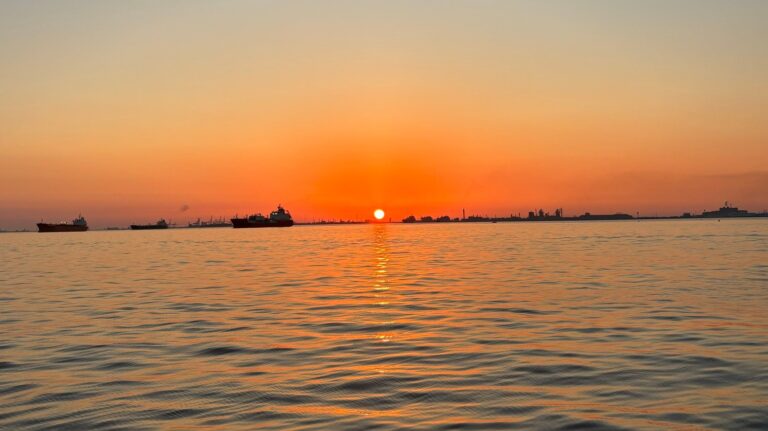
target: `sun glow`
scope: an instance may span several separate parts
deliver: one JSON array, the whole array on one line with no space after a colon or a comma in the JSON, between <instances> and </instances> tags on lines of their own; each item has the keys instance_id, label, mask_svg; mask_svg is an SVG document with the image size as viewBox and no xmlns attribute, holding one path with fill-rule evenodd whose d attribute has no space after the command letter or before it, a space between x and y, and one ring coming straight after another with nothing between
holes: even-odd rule
<instances>
[{"instance_id":1,"label":"sun glow","mask_svg":"<svg viewBox=\"0 0 768 431\"><path fill-rule=\"evenodd\" d=\"M376 209L373 214L374 214L374 216L377 220L381 220L384 218L385 214L385 212L381 209Z\"/></svg>"}]
</instances>

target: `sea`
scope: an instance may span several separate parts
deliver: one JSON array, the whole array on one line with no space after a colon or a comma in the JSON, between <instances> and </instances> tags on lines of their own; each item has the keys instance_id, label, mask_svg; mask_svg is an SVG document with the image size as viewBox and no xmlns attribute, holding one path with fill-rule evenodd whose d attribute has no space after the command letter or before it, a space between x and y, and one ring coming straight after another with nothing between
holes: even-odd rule
<instances>
[{"instance_id":1,"label":"sea","mask_svg":"<svg viewBox=\"0 0 768 431\"><path fill-rule=\"evenodd\" d=\"M457 430L768 429L768 219L687 220L562 222L330 225L269 229L172 229L161 231L93 231L82 233L9 233L0 235L0 430Z\"/></svg>"}]
</instances>

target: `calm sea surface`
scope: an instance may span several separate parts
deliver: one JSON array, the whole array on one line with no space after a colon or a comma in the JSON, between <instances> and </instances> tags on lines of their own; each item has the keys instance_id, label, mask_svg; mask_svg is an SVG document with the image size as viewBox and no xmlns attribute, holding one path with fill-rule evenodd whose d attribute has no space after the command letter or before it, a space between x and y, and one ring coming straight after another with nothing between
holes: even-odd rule
<instances>
[{"instance_id":1,"label":"calm sea surface","mask_svg":"<svg viewBox=\"0 0 768 431\"><path fill-rule=\"evenodd\" d=\"M299 226L288 229L239 230L216 229L0 235L0 429L329 429L333 430L412 429L768 429L768 220L678 221L416 225Z\"/></svg>"}]
</instances>

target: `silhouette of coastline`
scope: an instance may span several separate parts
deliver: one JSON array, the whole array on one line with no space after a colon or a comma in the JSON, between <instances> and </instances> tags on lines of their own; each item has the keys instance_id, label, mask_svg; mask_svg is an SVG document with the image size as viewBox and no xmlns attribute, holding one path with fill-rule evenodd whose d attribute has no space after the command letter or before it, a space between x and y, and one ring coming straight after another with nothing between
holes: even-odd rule
<instances>
[{"instance_id":1,"label":"silhouette of coastline","mask_svg":"<svg viewBox=\"0 0 768 431\"><path fill-rule=\"evenodd\" d=\"M542 209L535 211L529 211L527 217L522 217L518 214L505 217L472 215L466 216L463 209L461 218L452 218L446 215L434 218L430 216L423 216L417 219L413 214L401 220L405 223L450 223L473 222L529 222L552 221L587 221L610 220L639 220L664 219L724 218L768 217L768 212L754 213L731 206L727 201L724 206L714 211L704 211L700 214L695 214L688 212L678 216L642 216L638 214L634 216L625 213L603 214L592 214L588 212L575 216L565 216L562 208L557 208L552 215Z\"/></svg>"},{"instance_id":2,"label":"silhouette of coastline","mask_svg":"<svg viewBox=\"0 0 768 431\"><path fill-rule=\"evenodd\" d=\"M752 212L733 206L727 200L724 205L717 210L709 211L705 210L698 214L688 212L674 216L641 216L638 212L634 215L624 213L602 214L593 214L589 212L573 216L565 216L562 208L556 208L552 214L541 209L529 211L525 218L520 213L507 216L469 215L463 209L461 217L452 217L445 215L434 217L428 215L417 218L411 215L401 220L403 224L420 223L513 222L579 221L643 220L686 219L759 218L768 218L768 211L758 212ZM391 223L393 220L385 221L339 219L323 220L307 222L294 222L286 212L285 220L275 223L266 222L267 218L258 214L249 218L239 219L236 215L231 224L223 219L212 219L188 224L185 228L216 227L258 227L300 225L348 225L374 223ZM38 230L42 232L81 232L89 229L83 217L79 217L71 223L38 223ZM173 224L162 219L155 224L139 225L132 225L126 228L112 226L96 230L127 230L164 229L175 228ZM19 232L28 232L28 229L6 230L0 228L0 233ZM238 222L239 226L235 226L234 219Z\"/></svg>"},{"instance_id":3,"label":"silhouette of coastline","mask_svg":"<svg viewBox=\"0 0 768 431\"><path fill-rule=\"evenodd\" d=\"M359 224L363 224L370 223L370 220L361 221L357 220L346 220L340 219L336 220L332 219L330 220L324 220L308 222L299 222L295 225L336 225Z\"/></svg>"}]
</instances>

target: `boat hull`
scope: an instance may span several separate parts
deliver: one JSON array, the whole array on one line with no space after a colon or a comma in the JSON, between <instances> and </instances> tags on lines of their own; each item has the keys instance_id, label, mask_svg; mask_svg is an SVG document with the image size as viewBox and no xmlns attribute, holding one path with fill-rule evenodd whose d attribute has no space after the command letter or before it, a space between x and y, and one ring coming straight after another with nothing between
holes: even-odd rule
<instances>
[{"instance_id":1,"label":"boat hull","mask_svg":"<svg viewBox=\"0 0 768 431\"><path fill-rule=\"evenodd\" d=\"M293 220L278 221L272 220L266 220L257 222L253 221L250 221L246 218L233 218L231 220L233 228L257 228L280 227L290 227L294 224Z\"/></svg>"},{"instance_id":2,"label":"boat hull","mask_svg":"<svg viewBox=\"0 0 768 431\"><path fill-rule=\"evenodd\" d=\"M58 224L38 223L37 226L39 232L81 232L89 230L87 225Z\"/></svg>"}]
</instances>

